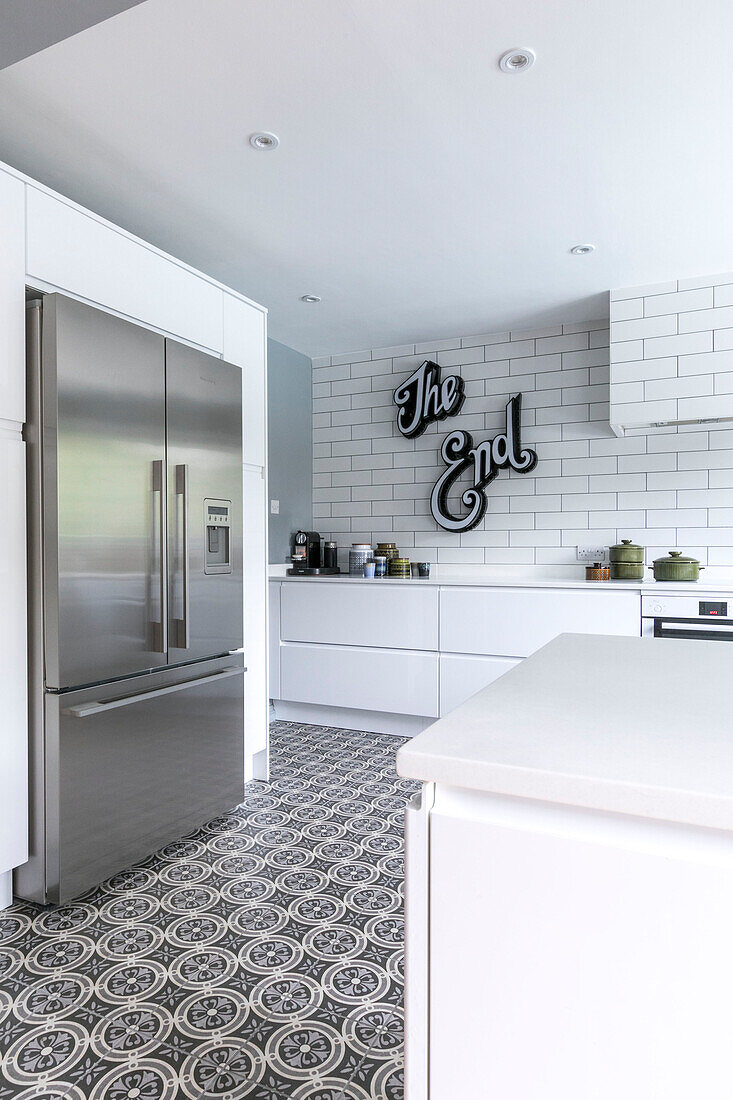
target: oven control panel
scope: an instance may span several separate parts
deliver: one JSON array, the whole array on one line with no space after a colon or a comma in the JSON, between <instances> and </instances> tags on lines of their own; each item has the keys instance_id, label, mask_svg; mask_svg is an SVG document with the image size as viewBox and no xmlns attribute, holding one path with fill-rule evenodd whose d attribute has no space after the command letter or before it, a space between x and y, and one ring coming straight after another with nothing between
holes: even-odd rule
<instances>
[{"instance_id":1,"label":"oven control panel","mask_svg":"<svg viewBox=\"0 0 733 1100\"><path fill-rule=\"evenodd\" d=\"M657 618L676 618L692 620L733 620L733 600L711 598L702 600L698 595L690 594L658 595L642 595L642 615L644 619Z\"/></svg>"},{"instance_id":2,"label":"oven control panel","mask_svg":"<svg viewBox=\"0 0 733 1100\"><path fill-rule=\"evenodd\" d=\"M728 617L728 606L727 601L699 601L699 616L722 617Z\"/></svg>"}]
</instances>

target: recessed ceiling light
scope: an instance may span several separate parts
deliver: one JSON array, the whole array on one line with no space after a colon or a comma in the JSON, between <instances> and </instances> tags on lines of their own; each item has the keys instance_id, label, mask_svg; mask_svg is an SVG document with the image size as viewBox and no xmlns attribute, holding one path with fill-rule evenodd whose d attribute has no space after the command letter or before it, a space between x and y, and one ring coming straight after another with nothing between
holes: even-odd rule
<instances>
[{"instance_id":1,"label":"recessed ceiling light","mask_svg":"<svg viewBox=\"0 0 733 1100\"><path fill-rule=\"evenodd\" d=\"M268 132L256 132L250 135L249 140L250 145L255 149L268 151L276 149L279 145L279 139L274 133Z\"/></svg>"},{"instance_id":2,"label":"recessed ceiling light","mask_svg":"<svg viewBox=\"0 0 733 1100\"><path fill-rule=\"evenodd\" d=\"M306 303L310 304L317 303L321 302L321 297L315 295L307 294L300 297L300 301Z\"/></svg>"},{"instance_id":3,"label":"recessed ceiling light","mask_svg":"<svg viewBox=\"0 0 733 1100\"><path fill-rule=\"evenodd\" d=\"M534 63L536 59L536 54L531 48L513 48L502 55L499 61L499 66L501 70L507 73L514 73L523 72L529 69Z\"/></svg>"},{"instance_id":4,"label":"recessed ceiling light","mask_svg":"<svg viewBox=\"0 0 733 1100\"><path fill-rule=\"evenodd\" d=\"M571 255L583 256L587 255L595 251L595 245L588 243L573 246L570 250Z\"/></svg>"}]
</instances>

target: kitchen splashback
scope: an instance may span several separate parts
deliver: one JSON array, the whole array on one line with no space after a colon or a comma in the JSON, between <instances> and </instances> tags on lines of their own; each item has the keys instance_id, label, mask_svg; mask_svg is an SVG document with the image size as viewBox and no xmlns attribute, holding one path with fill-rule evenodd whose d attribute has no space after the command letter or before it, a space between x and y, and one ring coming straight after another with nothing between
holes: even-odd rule
<instances>
[{"instance_id":1,"label":"kitchen splashback","mask_svg":"<svg viewBox=\"0 0 733 1100\"><path fill-rule=\"evenodd\" d=\"M617 439L609 425L609 374L608 323L607 319L528 332L505 332L363 351L313 361L314 461L314 526L345 549L354 541L394 540L407 557L454 565L575 565L577 545L609 545L627 536L647 547L647 561L678 545L713 566L733 566L733 427L709 425L651 429ZM529 475L503 469L487 487L488 509L478 528L462 534L441 531L430 514L429 498L434 483L446 467L439 454L439 443L455 428L471 433L475 445L505 430L507 401L518 392L522 394L522 444L537 451L538 463ZM397 429L393 390L427 358L463 379L466 397L458 415L430 424L418 438L404 438Z\"/></svg>"}]
</instances>

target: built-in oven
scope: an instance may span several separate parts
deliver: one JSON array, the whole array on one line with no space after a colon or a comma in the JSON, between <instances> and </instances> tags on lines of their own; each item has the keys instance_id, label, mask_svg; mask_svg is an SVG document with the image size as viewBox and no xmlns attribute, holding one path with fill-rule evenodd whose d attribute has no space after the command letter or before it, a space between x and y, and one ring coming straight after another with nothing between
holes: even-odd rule
<instances>
[{"instance_id":1,"label":"built-in oven","mask_svg":"<svg viewBox=\"0 0 733 1100\"><path fill-rule=\"evenodd\" d=\"M727 641L733 641L733 595L706 592L703 598L699 593L642 596L642 636L660 638Z\"/></svg>"}]
</instances>

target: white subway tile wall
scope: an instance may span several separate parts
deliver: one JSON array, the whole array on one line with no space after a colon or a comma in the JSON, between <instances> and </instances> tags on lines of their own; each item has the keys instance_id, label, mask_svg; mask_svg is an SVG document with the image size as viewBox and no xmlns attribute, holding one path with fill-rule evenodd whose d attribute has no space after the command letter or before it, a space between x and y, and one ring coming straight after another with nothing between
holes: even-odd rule
<instances>
[{"instance_id":1,"label":"white subway tile wall","mask_svg":"<svg viewBox=\"0 0 733 1100\"><path fill-rule=\"evenodd\" d=\"M626 430L643 424L699 418L733 417L733 357L729 349L733 347L733 277L732 273L615 291L610 294L610 422Z\"/></svg>"},{"instance_id":2,"label":"white subway tile wall","mask_svg":"<svg viewBox=\"0 0 733 1100\"><path fill-rule=\"evenodd\" d=\"M733 427L674 427L616 437L609 425L609 335L607 319L538 330L469 336L321 358L313 363L314 463L314 518L323 537L336 539L344 555L352 541L394 541L410 559L460 565L575 565L577 545L604 545L629 537L646 546L648 562L678 545L707 564L733 566ZM683 404L727 400L726 392L708 378L722 361L733 374L733 352L715 352L713 332L678 326L677 316L696 309L706 313L709 325L724 319L733 291L733 274L705 285L671 282L612 295L613 326L624 325L614 358L617 382L630 386L628 403L653 400L662 413ZM430 516L429 497L433 483L445 468L437 452L444 435L455 426L472 432L476 443L504 429L506 401L520 391L523 396L523 442L537 450L539 461L530 477L502 471L488 487L489 509L479 528L461 535L443 531ZM466 399L459 416L432 425L418 439L406 440L397 432L392 392L427 357L465 380ZM679 379L679 389L664 389Z\"/></svg>"}]
</instances>

